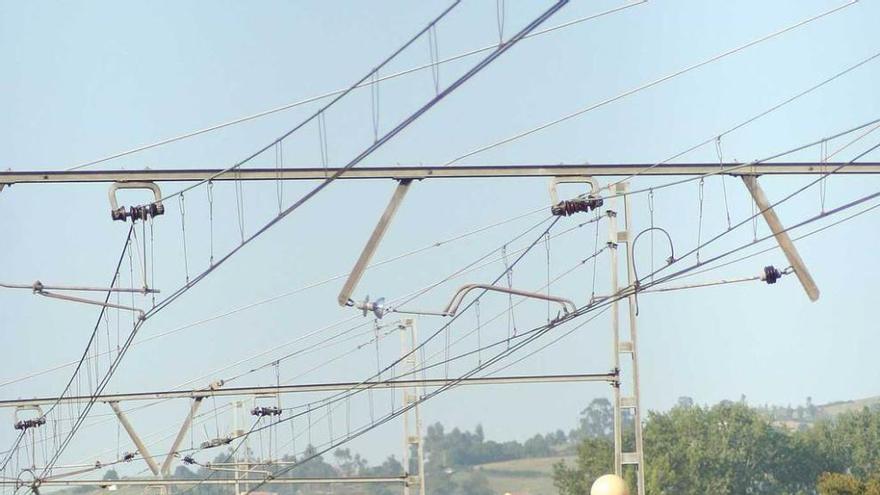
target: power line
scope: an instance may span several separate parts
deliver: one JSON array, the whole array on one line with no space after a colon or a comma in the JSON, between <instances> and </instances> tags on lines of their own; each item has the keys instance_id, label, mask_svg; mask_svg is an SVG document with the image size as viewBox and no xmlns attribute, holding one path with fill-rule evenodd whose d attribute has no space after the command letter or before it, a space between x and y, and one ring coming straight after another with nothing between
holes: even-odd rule
<instances>
[{"instance_id":1,"label":"power line","mask_svg":"<svg viewBox=\"0 0 880 495\"><path fill-rule=\"evenodd\" d=\"M299 341L310 336L322 333L324 330L353 319L355 317L351 317L315 330L290 342L275 346L270 350L232 364L203 376L185 382L177 387L178 388L202 379L207 379L218 371L221 371L230 367L266 354L268 352L290 344L295 341ZM485 267L497 262L502 258L491 259L479 264L472 263L469 268L462 270L458 270L450 276L445 278L444 281ZM552 239L576 230L596 221L596 218L579 223L552 236ZM432 283L426 287L412 292L400 299L412 300L415 297L419 297L430 289L439 285L436 283ZM504 243L510 244L548 220L544 219ZM360 324L346 330L341 333L331 336L323 341L324 342L334 339L364 325ZM166 401L160 400L155 402L129 410L127 411L141 410ZM276 363L279 359L277 358L264 365L253 369L249 372L244 373L246 374ZM509 254L516 254L523 253L527 248L512 250ZM243 375L241 374L224 380L226 383ZM326 364L339 359L339 356L324 362ZM486 254L489 255L501 248L496 248ZM92 426L106 422L100 421L91 425ZM487 256L485 255L479 259L482 260ZM586 261L585 260L577 265L578 266ZM209 412L201 415L202 416L209 414ZM227 407L221 405L221 409Z\"/></svg>"},{"instance_id":2,"label":"power line","mask_svg":"<svg viewBox=\"0 0 880 495\"><path fill-rule=\"evenodd\" d=\"M66 170L72 171L80 169L168 144L204 134L227 127L253 120L276 113L320 100L339 95L347 91L347 87L307 98L253 114L175 136L96 159L78 164ZM381 77L377 77L373 80L357 84L355 88L363 88L376 83L396 78L430 68L434 65L441 65L468 57L497 48L497 43L454 55L431 64L421 65ZM646 3L648 0L638 0L631 3L594 14L588 15L528 34L523 39L530 39L627 9Z\"/></svg>"},{"instance_id":3,"label":"power line","mask_svg":"<svg viewBox=\"0 0 880 495\"><path fill-rule=\"evenodd\" d=\"M445 163L450 165L461 160L519 139L556 125L606 105L662 83L666 81L684 74L768 40L776 37L814 21L825 17L855 4L857 0L852 0L844 4L833 8L761 37L659 78L626 91L617 95L540 125L470 151Z\"/></svg>"},{"instance_id":4,"label":"power line","mask_svg":"<svg viewBox=\"0 0 880 495\"><path fill-rule=\"evenodd\" d=\"M645 174L658 167L670 161L687 154L715 141L717 142L723 137L758 120L763 117L807 95L880 57L880 52L877 52L853 64L825 79L750 117L701 142L694 145L661 161L637 171L626 177L602 188L609 190L617 184ZM722 161L722 168L726 168Z\"/></svg>"},{"instance_id":5,"label":"power line","mask_svg":"<svg viewBox=\"0 0 880 495\"><path fill-rule=\"evenodd\" d=\"M309 290L346 277L348 273L333 275L286 292L243 305L225 312L188 323L167 331L158 333L134 342L133 346L159 339L186 329L235 314L248 309ZM446 238L432 242L423 246L368 265L367 270L395 262L447 244L462 240L489 230L527 217L546 210L549 206L543 206L539 208L529 210ZM21 376L0 383L0 388L16 383L67 367L75 365L75 360ZM284 344L276 345L274 349L288 345L312 334L311 333ZM327 326L314 332L315 333L325 330ZM100 355L108 355L113 351L108 351Z\"/></svg>"}]
</instances>

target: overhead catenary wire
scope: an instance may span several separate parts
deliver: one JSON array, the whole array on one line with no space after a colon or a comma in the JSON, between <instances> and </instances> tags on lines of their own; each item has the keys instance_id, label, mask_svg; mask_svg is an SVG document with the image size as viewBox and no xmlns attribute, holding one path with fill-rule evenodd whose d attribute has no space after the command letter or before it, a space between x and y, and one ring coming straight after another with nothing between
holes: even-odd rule
<instances>
[{"instance_id":1,"label":"overhead catenary wire","mask_svg":"<svg viewBox=\"0 0 880 495\"><path fill-rule=\"evenodd\" d=\"M774 245L724 263L676 277L670 280L678 280L682 278L691 277L712 271L753 258L760 255L781 248L777 245ZM865 209L830 223L829 224L792 238L792 242L804 239L820 233L831 228L838 226L860 216L880 208L880 202ZM771 239L768 237L763 240Z\"/></svg>"},{"instance_id":2,"label":"overhead catenary wire","mask_svg":"<svg viewBox=\"0 0 880 495\"><path fill-rule=\"evenodd\" d=\"M606 200L621 197L647 193L656 190L663 189L701 180L724 173L728 173L748 169L760 164L770 162L779 158L820 145L824 142L830 141L866 128L873 126L871 130L859 136L857 140L864 137L880 127L880 117L811 142L799 145L760 159L727 167L722 170L715 170L701 174L640 189L635 189L625 192L613 192L602 197ZM853 161L837 164L838 171L845 166L853 165ZM821 179L827 177L828 172L818 174ZM757 218L754 214L751 218Z\"/></svg>"},{"instance_id":3,"label":"overhead catenary wire","mask_svg":"<svg viewBox=\"0 0 880 495\"><path fill-rule=\"evenodd\" d=\"M281 470L274 475L287 473L294 468L331 450L342 444L352 440L375 428L384 424L422 403L454 387L459 383L519 349L544 334L550 329L561 324L557 322L553 322L529 331L521 335L527 338L511 347L506 347L490 359L464 374L451 383L414 399L411 403L402 407L398 410L394 411L377 421L356 430L350 435L340 441L322 445L322 448L296 463ZM247 492L249 494L260 488L265 484L266 480L259 482ZM566 321L573 319L567 317ZM501 343L506 342L502 339Z\"/></svg>"},{"instance_id":4,"label":"overhead catenary wire","mask_svg":"<svg viewBox=\"0 0 880 495\"><path fill-rule=\"evenodd\" d=\"M773 238L779 233L792 231L822 219L853 208L880 196L879 191L861 197L830 210L815 215L786 228L779 232L775 232L723 252L708 259L647 283L643 282L648 278L646 276L634 283L643 290L681 277L690 272L754 245ZM691 255L693 250L668 265L657 270L657 272L663 271L673 264ZM779 202L784 201L805 190L809 185L794 192ZM704 246L727 234L727 232L705 242ZM748 222L749 218L737 224L734 228ZM868 151L880 148L880 142ZM777 202L771 208L776 206Z\"/></svg>"},{"instance_id":5,"label":"overhead catenary wire","mask_svg":"<svg viewBox=\"0 0 880 495\"><path fill-rule=\"evenodd\" d=\"M330 398L330 402L336 402L364 391L369 391L373 387L364 385L371 385L370 381L386 371L393 369L395 365L404 360L407 356L419 351L426 343L434 338L456 319L467 312L485 292L484 291L467 305L463 311L459 312L445 325L435 332L425 341L416 346L407 353L395 360L377 373L363 381L351 389L335 394ZM515 266L531 248L535 246L543 237L546 232L542 232L540 236L533 241L528 250L521 254L511 265L511 267ZM302 414L290 416L279 420L279 422L290 421ZM560 218L556 217L548 228L548 231ZM379 425L386 421L379 421L374 423L371 428ZM506 273L502 273L497 278L494 283L504 277ZM253 428L246 436L253 432ZM363 434L363 431L356 435ZM408 409L405 407L400 410Z\"/></svg>"},{"instance_id":6,"label":"overhead catenary wire","mask_svg":"<svg viewBox=\"0 0 880 495\"><path fill-rule=\"evenodd\" d=\"M469 269L465 271L458 270L453 276L459 276L465 273L488 266L498 262L502 258L498 257L473 266ZM599 218L588 220L567 229L553 236L554 238L582 227L588 224L593 223L602 217ZM321 332L325 329L350 320L354 318L350 318L321 328L311 332L307 336L313 335ZM430 285L424 289L422 289L415 291L409 296L404 297L411 297L420 293L424 293L426 289L430 289L439 285L435 283ZM157 404L164 401L158 401L153 403L135 408L128 411L144 409L149 406ZM199 379L193 379L174 388L179 388L182 386L199 380ZM534 226L528 228L525 232L531 231L536 226L546 221L547 220L543 220ZM522 253L524 249L518 249L510 253L512 254ZM252 359L260 355L265 355L265 352L241 361L242 362ZM210 377L213 373L200 377L200 379L206 379ZM269 364L277 363L277 359L270 362ZM337 357L329 361L332 361L339 358ZM520 237L522 235L518 235L515 239ZM493 251L496 251L501 248L497 248ZM363 325L359 325L353 328L356 328ZM331 335L331 339L336 337ZM444 281L449 279L448 276ZM260 370L261 367L255 368ZM302 340L299 338L295 340ZM233 363L234 365L238 363ZM232 378L226 380L231 380Z\"/></svg>"},{"instance_id":7,"label":"overhead catenary wire","mask_svg":"<svg viewBox=\"0 0 880 495\"><path fill-rule=\"evenodd\" d=\"M340 95L348 89L343 88L306 98L280 106L178 135L92 160L74 165L66 170L76 170L162 146L253 120L324 99ZM648 0L636 0L626 4L593 14L581 17L531 33L522 39L534 38L628 9L646 3ZM382 82L434 67L435 63L431 63L413 67L368 81L358 84L356 88L368 87L375 82ZM436 61L436 64L444 64L465 58L497 48L498 42L489 45L467 51Z\"/></svg>"},{"instance_id":8,"label":"overhead catenary wire","mask_svg":"<svg viewBox=\"0 0 880 495\"><path fill-rule=\"evenodd\" d=\"M610 190L617 184L628 181L664 164L698 149L722 138L744 127L813 92L871 62L880 58L880 50L867 57L851 65L807 88L736 124L722 131L717 134L691 146L661 161L637 171L623 178L606 185L602 189ZM729 168L723 171L729 172Z\"/></svg>"},{"instance_id":9,"label":"overhead catenary wire","mask_svg":"<svg viewBox=\"0 0 880 495\"><path fill-rule=\"evenodd\" d=\"M840 212L877 197L880 197L880 192L876 192L853 201L834 209L803 221L794 226L785 230L791 230L825 217ZM623 289L614 297L604 299L599 303L589 303L586 308L607 304L612 300L617 300L628 296L627 292L636 292L640 290L646 290L650 287L664 282L660 280L642 285L642 289L639 289L638 284ZM684 272L714 261L746 247L754 243L745 244L702 263L698 263L681 271ZM566 316L566 320L571 320L582 314L586 313L585 309L580 309ZM648 280L654 274L650 274L642 280ZM772 235L766 237L762 240L770 239Z\"/></svg>"},{"instance_id":10,"label":"overhead catenary wire","mask_svg":"<svg viewBox=\"0 0 880 495\"><path fill-rule=\"evenodd\" d=\"M841 209L837 209L832 212L827 213L829 214L832 214ZM853 206L851 205L847 206L849 207ZM704 262L704 264L709 262L707 261L708 262ZM803 222L800 224L799 225L803 224ZM768 236L767 238L769 238Z\"/></svg>"},{"instance_id":11,"label":"overhead catenary wire","mask_svg":"<svg viewBox=\"0 0 880 495\"><path fill-rule=\"evenodd\" d=\"M642 91L726 57L734 54L812 22L830 15L855 4L858 0L850 0L849 2L808 18L716 55L646 83L553 120L467 152L446 162L445 165L451 165L461 160L520 139L545 129L551 127Z\"/></svg>"},{"instance_id":12,"label":"overhead catenary wire","mask_svg":"<svg viewBox=\"0 0 880 495\"><path fill-rule=\"evenodd\" d=\"M584 265L591 259L600 254L608 248L605 246L596 253L576 263L573 267L564 271L552 279L551 282L555 282L570 274L577 268ZM324 363L320 363L316 366L292 378L285 380L284 383L288 383L303 376L318 367L338 359L349 353L345 353ZM411 375L427 368L406 371L406 373L395 375L395 379ZM485 322L485 324L491 323L504 314L503 310ZM454 344L462 340L475 331L472 331L458 338ZM372 338L370 341L360 344L353 350L357 350L372 342ZM390 328L396 326L396 324L385 324L379 328ZM387 330L379 334L381 336L386 336L394 330ZM527 298L520 298L514 305L518 305L524 302ZM324 405L322 401L311 404L317 407ZM369 331L362 334L354 335L353 338L373 332ZM438 354L435 354L428 358L428 361L434 358ZM278 364L276 359L272 364ZM301 408L305 406L297 406L297 408ZM538 289L543 289L545 286ZM352 340L350 338L345 340Z\"/></svg>"},{"instance_id":13,"label":"overhead catenary wire","mask_svg":"<svg viewBox=\"0 0 880 495\"><path fill-rule=\"evenodd\" d=\"M60 398L64 397L71 389L74 383L78 378L81 370L88 359L90 350L96 339L107 308L106 304L108 303L112 292L108 290L105 294L104 304L101 308L97 320L83 352L75 367L73 372L59 395L59 400L49 406L43 414L44 418L53 412L60 402ZM126 253L130 253L131 240L135 230L135 226L133 222L128 230L123 247L116 263L109 285L111 287L115 286L125 257ZM46 475L59 454L57 448L54 452L51 462L48 458L46 463L47 467L43 472L42 476ZM8 461L5 459L3 469ZM15 443L20 443L21 437Z\"/></svg>"},{"instance_id":14,"label":"overhead catenary wire","mask_svg":"<svg viewBox=\"0 0 880 495\"><path fill-rule=\"evenodd\" d=\"M221 313L182 325L168 331L160 332L136 341L133 345L149 342L181 331L196 326L233 315L246 310L309 290L346 277L349 273L342 273L316 281L286 292L243 305ZM419 248L414 249L371 264L366 269L376 268L473 236L547 210L547 205L539 208L534 208L507 218L484 225L425 245ZM75 365L77 361L71 361L25 375L0 382L0 387L3 387ZM143 289L135 289L139 292Z\"/></svg>"},{"instance_id":15,"label":"overhead catenary wire","mask_svg":"<svg viewBox=\"0 0 880 495\"><path fill-rule=\"evenodd\" d=\"M878 194L880 194L879 192ZM606 299L606 301L607 301L607 300Z\"/></svg>"},{"instance_id":16,"label":"overhead catenary wire","mask_svg":"<svg viewBox=\"0 0 880 495\"><path fill-rule=\"evenodd\" d=\"M872 146L867 150L859 154L849 161L836 167L815 179L810 181L805 185L770 205L767 209L772 209L796 196L831 175L837 172L846 166L855 162L880 147L880 143ZM695 248L685 253L682 258L687 257L699 251L703 247L716 241L724 236L725 234L746 224L754 218L762 214L766 210L760 210L749 217L739 222L725 232L720 233L703 243L698 244ZM663 271L673 264L671 263L661 268L657 271ZM779 232L775 232L770 235L775 236ZM698 258L697 265L701 264Z\"/></svg>"},{"instance_id":17,"label":"overhead catenary wire","mask_svg":"<svg viewBox=\"0 0 880 495\"><path fill-rule=\"evenodd\" d=\"M497 260L496 259L496 261L497 261Z\"/></svg>"},{"instance_id":18,"label":"overhead catenary wire","mask_svg":"<svg viewBox=\"0 0 880 495\"><path fill-rule=\"evenodd\" d=\"M491 53L414 112L407 117L391 130L387 132L377 141L365 149L343 167L337 170L260 228L253 234L218 260L215 264L204 270L183 286L152 308L148 316L156 313L185 293L233 256L242 248L260 236L284 218L304 204L343 174L355 166L429 110L437 103L455 90L517 43L522 37L535 29L565 5L569 0L559 0ZM461 0L457 1L396 52L391 58L408 46L446 15ZM299 127L296 127L277 140L281 140L294 132ZM372 71L379 70L389 58ZM250 158L238 163L243 163Z\"/></svg>"},{"instance_id":19,"label":"overhead catenary wire","mask_svg":"<svg viewBox=\"0 0 880 495\"><path fill-rule=\"evenodd\" d=\"M595 221L595 219L591 220L589 220L580 224L579 224L564 231L556 235L562 235L563 233L570 232L586 225ZM496 258L498 259L491 260L484 263L483 264L472 267L472 269L475 269L490 265L497 262L501 258ZM524 250L520 249L515 251L513 252L515 253L520 253ZM535 227L533 226L526 230L526 232L530 231ZM430 288L437 285L436 284L432 284L432 286L427 287ZM464 272L459 271L458 275L460 275ZM538 224L535 225L545 222L543 221ZM201 378L206 378L207 376L203 377ZM143 406L141 408L145 407L147 406ZM192 381L191 379L190 384ZM517 238L519 237L518 235Z\"/></svg>"}]
</instances>

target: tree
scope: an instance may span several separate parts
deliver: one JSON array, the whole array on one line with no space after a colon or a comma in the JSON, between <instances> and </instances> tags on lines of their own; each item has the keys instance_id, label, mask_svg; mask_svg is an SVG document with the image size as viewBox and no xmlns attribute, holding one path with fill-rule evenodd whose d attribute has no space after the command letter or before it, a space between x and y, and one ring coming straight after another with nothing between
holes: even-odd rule
<instances>
[{"instance_id":1,"label":"tree","mask_svg":"<svg viewBox=\"0 0 880 495\"><path fill-rule=\"evenodd\" d=\"M694 403L694 401L691 397L687 396L683 396L678 398L677 402L676 407L688 408L693 407Z\"/></svg>"},{"instance_id":2,"label":"tree","mask_svg":"<svg viewBox=\"0 0 880 495\"><path fill-rule=\"evenodd\" d=\"M867 495L865 484L860 481L851 475L836 473L823 473L819 479L817 486L818 493L821 495Z\"/></svg>"},{"instance_id":3,"label":"tree","mask_svg":"<svg viewBox=\"0 0 880 495\"><path fill-rule=\"evenodd\" d=\"M118 480L119 478L118 474L116 470L111 468L112 469L107 470L102 478L104 480Z\"/></svg>"},{"instance_id":4,"label":"tree","mask_svg":"<svg viewBox=\"0 0 880 495\"><path fill-rule=\"evenodd\" d=\"M527 457L545 457L550 455L552 451L551 452L550 446L544 436L537 434L525 442L523 446L523 455Z\"/></svg>"},{"instance_id":5,"label":"tree","mask_svg":"<svg viewBox=\"0 0 880 495\"><path fill-rule=\"evenodd\" d=\"M579 495L589 493L592 481L601 475L613 472L613 441L608 438L587 437L578 444L575 464L570 466L565 461L561 461L553 466L553 473L554 485L561 495Z\"/></svg>"},{"instance_id":6,"label":"tree","mask_svg":"<svg viewBox=\"0 0 880 495\"><path fill-rule=\"evenodd\" d=\"M580 413L579 425L578 429L571 433L578 439L589 438L610 438L613 432L613 407L610 401L605 398L598 398L592 400L588 406Z\"/></svg>"},{"instance_id":7,"label":"tree","mask_svg":"<svg viewBox=\"0 0 880 495\"><path fill-rule=\"evenodd\" d=\"M666 413L650 412L644 427L645 454L647 461L645 468L646 488L649 494L673 493L678 495L729 494L775 494L804 492L815 487L816 475L797 480L785 467L798 464L788 434L773 427L765 417L743 403L727 401L713 407L676 407ZM611 440L604 438L587 438L577 447L577 460L574 466L559 464L554 468L554 482L562 495L580 495L588 493L590 484L596 477L612 471L613 453Z\"/></svg>"},{"instance_id":8,"label":"tree","mask_svg":"<svg viewBox=\"0 0 880 495\"><path fill-rule=\"evenodd\" d=\"M666 492L682 494L727 493L774 494L787 491L790 487L782 469L790 455L787 435L773 427L768 420L743 403L726 402L710 408L695 407L687 409L675 408L666 414L650 413L644 434L646 455L650 460L646 468L646 486L663 487Z\"/></svg>"}]
</instances>

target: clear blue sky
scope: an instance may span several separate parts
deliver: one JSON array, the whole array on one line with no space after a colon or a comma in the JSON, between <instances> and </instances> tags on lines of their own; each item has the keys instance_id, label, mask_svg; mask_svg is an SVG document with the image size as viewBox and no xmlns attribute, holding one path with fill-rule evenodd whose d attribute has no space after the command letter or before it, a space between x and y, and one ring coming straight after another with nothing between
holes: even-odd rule
<instances>
[{"instance_id":1,"label":"clear blue sky","mask_svg":"<svg viewBox=\"0 0 880 495\"><path fill-rule=\"evenodd\" d=\"M346 86L358 78L444 8L446 2L297 2L3 3L0 22L0 169L59 169L125 149ZM640 317L643 404L646 409L666 409L684 394L703 404L745 395L754 404L820 403L880 395L880 372L873 358L880 344L875 317L877 218L874 212L798 244L822 291L820 302L810 303L792 276L771 287L759 283L641 297ZM717 2L655 1L520 44L367 160L367 164L435 164L620 93L831 8L843 1ZM466 160L467 164L654 162L692 146L880 50L878 3L864 0L833 15L555 127ZM338 182L281 223L141 329L142 339L348 271L393 188L390 182ZM105 285L110 278L127 226L110 220L105 185L19 185L0 191L0 282ZM239 373L298 348L279 348L260 359L216 374L211 371L354 314L334 304L341 280L133 347L107 391L167 389L207 374L196 386ZM376 258L382 259L548 204L546 180L449 181L416 183ZM576 415L592 398L611 395L605 384L511 386L453 391L425 405L424 422L471 428L482 422L489 439L508 440L575 425ZM880 117L876 85L880 69L877 61L723 139L725 158L751 161ZM96 309L6 290L0 292L0 348L6 349L0 374L4 381L77 358L96 318ZM101 165L108 168L226 167L279 135L317 108L313 105ZM435 281L503 243L542 218L541 213L368 273L355 295L395 298ZM603 372L610 368L609 320L604 317L505 372L513 374ZM497 41L495 1L467 1L437 31L442 58ZM341 164L365 146L372 137L369 91L363 89L326 116L330 162ZM670 230L680 252L690 249L697 241L698 186L692 183L655 192L654 222ZM180 206L173 200L154 226L156 286L167 294L184 282ZM385 130L433 94L429 70L380 85L380 124ZM190 274L205 268L209 255L207 195L204 186L186 195L186 224ZM376 370L376 350L370 344L296 381L359 380ZM214 243L217 256L239 241L233 186L215 186ZM594 251L592 225L550 242L551 273L560 274ZM115 456L116 427L112 422L96 426L71 447L66 462ZM277 209L275 183L243 185L246 230L251 233ZM399 421L353 442L372 462L400 450ZM721 179L711 178L705 185L703 239L726 229ZM281 363L282 381L368 341L364 336ZM68 369L0 388L3 398L56 394L69 374ZM186 405L178 401L131 413L137 429L157 432L183 416ZM828 181L828 208L880 188L880 178L833 178ZM319 162L317 131L311 126L285 146L286 166L316 166ZM543 242L514 273L515 286L534 289L546 283L546 251ZM439 288L417 302L420 307L442 307L457 284L488 281L504 267L497 263ZM592 289L591 264L553 285L554 292L584 304ZM766 265L786 266L778 251L705 275L704 280L755 275ZM779 209L789 225L819 212L819 194L815 187ZM620 2L577 0L547 22L547 27L615 6ZM514 32L543 7L539 2L507 2L506 33ZM725 180L733 221L751 214L749 199L738 180ZM545 305L527 302L516 310L517 328L528 329L545 321ZM788 177L763 180L771 199L779 199L809 179ZM427 42L422 40L388 71L429 62ZM734 232L703 256L752 240L750 228ZM636 231L649 226L648 204L644 195L633 198ZM507 316L481 329L482 344L507 335ZM381 340L380 359L385 363L400 352L396 334ZM506 308L506 298L494 297L481 307L483 320ZM469 66L470 59L441 67L441 85ZM266 369L234 384L274 384L274 373ZM681 159L688 161L716 161L711 145ZM598 294L609 289L606 257L598 265ZM290 183L283 186L286 204L310 186ZM471 314L453 327L453 336L467 332L477 323ZM843 160L877 141L875 135L840 155ZM651 264L647 241L637 257L642 272ZM423 337L438 329L438 320L420 319ZM668 181L637 178L632 187L648 187ZM791 158L814 161L820 153L813 148ZM228 430L228 412L207 428ZM460 352L478 344L473 335L452 350ZM557 224L556 233L584 219L571 217ZM328 436L326 423L315 427L315 441ZM369 418L360 403L351 423ZM2 429L0 446L12 440L13 429ZM476 358L451 369L459 373L476 364ZM391 396L377 394L376 402L387 409ZM336 416L336 435L345 429L343 417ZM163 183L166 194L181 186ZM444 349L434 341L427 354ZM199 425L194 442L206 437ZM271 167L271 156L255 163ZM600 246L608 234L601 223ZM144 196L125 194L129 203Z\"/></svg>"}]
</instances>

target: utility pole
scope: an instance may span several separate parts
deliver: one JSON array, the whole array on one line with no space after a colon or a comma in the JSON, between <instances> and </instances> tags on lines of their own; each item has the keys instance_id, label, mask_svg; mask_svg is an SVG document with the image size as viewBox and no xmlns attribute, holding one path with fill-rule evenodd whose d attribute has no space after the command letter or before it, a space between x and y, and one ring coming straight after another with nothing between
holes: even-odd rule
<instances>
[{"instance_id":1,"label":"utility pole","mask_svg":"<svg viewBox=\"0 0 880 495\"><path fill-rule=\"evenodd\" d=\"M232 461L234 465L234 485L235 495L242 494L240 482L241 478L240 463L238 459L238 456L233 449L233 456ZM233 408L233 435L240 435L240 417L242 413L243 403L242 401L236 401Z\"/></svg>"},{"instance_id":2,"label":"utility pole","mask_svg":"<svg viewBox=\"0 0 880 495\"><path fill-rule=\"evenodd\" d=\"M624 466L634 466L636 470L637 495L645 495L644 476L644 461L640 406L639 374L637 338L638 337L635 295L633 291L627 296L628 318L627 332L622 337L620 323L619 304L616 298L619 289L619 256L618 247L622 244L626 245L625 255L628 287L633 287L636 281L635 277L632 239L632 211L628 189L629 183L623 182L615 185L615 193L622 195L625 229L619 229L616 210L608 210L609 224L609 245L611 253L611 297L615 298L612 303L613 364L619 375L619 379L614 385L613 399L614 419L614 473L622 477ZM634 441L634 450L624 452L623 437L625 413L633 421ZM627 364L628 368L625 372L620 365ZM614 200L619 204L621 199ZM624 363L620 363L623 356Z\"/></svg>"},{"instance_id":3,"label":"utility pole","mask_svg":"<svg viewBox=\"0 0 880 495\"><path fill-rule=\"evenodd\" d=\"M424 456L422 437L422 423L418 403L421 396L422 388L416 385L403 389L403 406L405 410L403 415L404 433L404 440L403 463L406 478L404 485L404 495L411 495L411 487L418 486L418 495L425 495ZM418 344L416 324L414 318L406 318L401 320L399 325L401 340L401 351L404 358L403 362L407 372L411 373L414 380L419 363L415 349ZM411 453L415 446L416 458L416 475L411 474Z\"/></svg>"}]
</instances>

